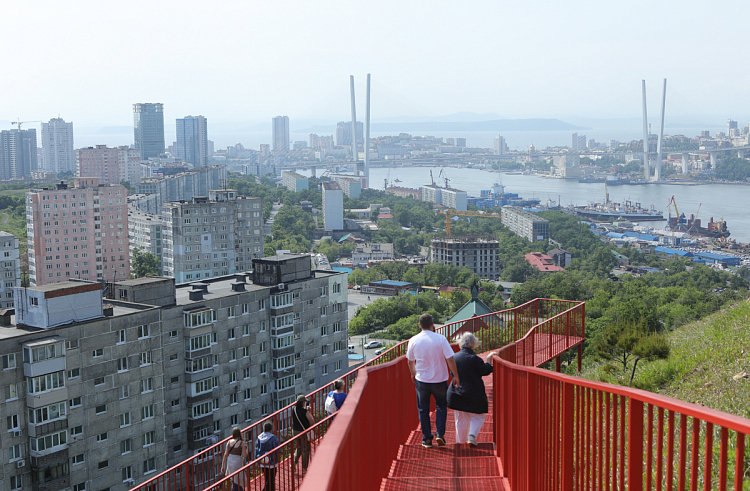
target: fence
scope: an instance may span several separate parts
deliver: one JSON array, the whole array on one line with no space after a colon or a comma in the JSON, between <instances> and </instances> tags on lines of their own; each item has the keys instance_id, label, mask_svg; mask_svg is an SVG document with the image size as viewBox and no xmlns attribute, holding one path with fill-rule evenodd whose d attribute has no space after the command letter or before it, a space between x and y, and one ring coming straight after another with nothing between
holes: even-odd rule
<instances>
[{"instance_id":1,"label":"fence","mask_svg":"<svg viewBox=\"0 0 750 491\"><path fill-rule=\"evenodd\" d=\"M474 332L484 351L493 350L517 341L531 333L534 326L550 324L546 331L560 330L557 319L566 312L571 312L572 318L579 319L581 334L583 328L582 303L555 299L536 299L517 307L441 326L435 330L451 339L455 339L464 331ZM230 476L223 476L220 471L227 438L207 448L188 459L147 481L132 488L138 491L221 490L231 482L242 478L251 489L262 484L262 463L251 455L251 461L238 472ZM298 489L300 480L299 473L290 468L288 457L294 449L303 445L302 438L307 438L307 433L292 437L292 404L247 427L242 430L243 438L251 447L262 431L263 422L269 421L273 423L275 434L283 441L278 451L279 458L285 459L276 472L277 490ZM332 417L326 417L324 405L327 394L334 388L332 383L308 394L317 424L307 431L314 435L309 445L310 452L314 453L332 422ZM363 366L351 371L342 377L348 389L353 387L362 368L370 368L389 363L405 355L407 346L405 341L396 345ZM348 402L344 407L355 405Z\"/></svg>"},{"instance_id":2,"label":"fence","mask_svg":"<svg viewBox=\"0 0 750 491\"><path fill-rule=\"evenodd\" d=\"M515 346L502 350L499 357L493 357L496 405L494 411L497 453L513 491L550 490L570 491L574 490L726 490L729 483L736 490L742 490L744 485L746 436L750 431L750 421L703 407L639 390L575 378L549 371L513 364L520 349ZM497 403L498 394L503 394L503 403Z\"/></svg>"}]
</instances>

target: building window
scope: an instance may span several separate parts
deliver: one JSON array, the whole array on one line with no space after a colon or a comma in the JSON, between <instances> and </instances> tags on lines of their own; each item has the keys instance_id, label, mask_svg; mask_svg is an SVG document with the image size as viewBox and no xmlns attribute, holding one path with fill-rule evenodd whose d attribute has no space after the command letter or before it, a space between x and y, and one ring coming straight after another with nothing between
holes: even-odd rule
<instances>
[{"instance_id":1,"label":"building window","mask_svg":"<svg viewBox=\"0 0 750 491\"><path fill-rule=\"evenodd\" d=\"M117 344L121 344L126 342L126 330L120 330L118 334L118 340Z\"/></svg>"},{"instance_id":2,"label":"building window","mask_svg":"<svg viewBox=\"0 0 750 491\"><path fill-rule=\"evenodd\" d=\"M128 370L128 359L126 357L118 359L118 365L117 369L119 373L120 372Z\"/></svg>"},{"instance_id":3,"label":"building window","mask_svg":"<svg viewBox=\"0 0 750 491\"><path fill-rule=\"evenodd\" d=\"M144 461L143 462L143 473L146 474L150 473L155 471L156 468L155 463L155 458L151 458Z\"/></svg>"},{"instance_id":4,"label":"building window","mask_svg":"<svg viewBox=\"0 0 750 491\"><path fill-rule=\"evenodd\" d=\"M97 442L99 442L106 441L108 438L108 433L106 432L102 433L97 435Z\"/></svg>"},{"instance_id":5,"label":"building window","mask_svg":"<svg viewBox=\"0 0 750 491\"><path fill-rule=\"evenodd\" d=\"M154 390L153 378L149 378L141 380L141 393L150 392Z\"/></svg>"},{"instance_id":6,"label":"building window","mask_svg":"<svg viewBox=\"0 0 750 491\"><path fill-rule=\"evenodd\" d=\"M98 377L94 379L94 384L95 386L104 385L105 383L105 377Z\"/></svg>"},{"instance_id":7,"label":"building window","mask_svg":"<svg viewBox=\"0 0 750 491\"><path fill-rule=\"evenodd\" d=\"M62 431L56 433L50 434L43 437L31 439L31 450L34 451L39 452L67 444L67 431Z\"/></svg>"},{"instance_id":8,"label":"building window","mask_svg":"<svg viewBox=\"0 0 750 491\"><path fill-rule=\"evenodd\" d=\"M31 378L27 378L28 392L33 394L37 394L51 390L64 387L64 375L62 371Z\"/></svg>"},{"instance_id":9,"label":"building window","mask_svg":"<svg viewBox=\"0 0 750 491\"><path fill-rule=\"evenodd\" d=\"M149 337L149 326L147 325L141 325L137 327L138 333L138 337L139 339Z\"/></svg>"},{"instance_id":10,"label":"building window","mask_svg":"<svg viewBox=\"0 0 750 491\"><path fill-rule=\"evenodd\" d=\"M155 440L155 433L153 430L143 434L143 445L144 447L149 446L154 444Z\"/></svg>"},{"instance_id":11,"label":"building window","mask_svg":"<svg viewBox=\"0 0 750 491\"><path fill-rule=\"evenodd\" d=\"M67 376L68 379L72 379L80 377L80 368L75 368L73 369L68 371Z\"/></svg>"},{"instance_id":12,"label":"building window","mask_svg":"<svg viewBox=\"0 0 750 491\"><path fill-rule=\"evenodd\" d=\"M78 426L74 427L71 430L71 436L75 436L74 437L82 434L83 432L82 424Z\"/></svg>"},{"instance_id":13,"label":"building window","mask_svg":"<svg viewBox=\"0 0 750 491\"><path fill-rule=\"evenodd\" d=\"M121 454L126 454L131 452L132 450L132 446L131 439L125 439L127 440L122 440L120 443L120 450Z\"/></svg>"},{"instance_id":14,"label":"building window","mask_svg":"<svg viewBox=\"0 0 750 491\"><path fill-rule=\"evenodd\" d=\"M131 413L129 412L125 412L127 413L120 414L120 425L121 427L128 426L131 424Z\"/></svg>"},{"instance_id":15,"label":"building window","mask_svg":"<svg viewBox=\"0 0 750 491\"><path fill-rule=\"evenodd\" d=\"M13 354L5 355L2 356L2 366L3 370L8 369L16 368L16 357L14 352Z\"/></svg>"},{"instance_id":16,"label":"building window","mask_svg":"<svg viewBox=\"0 0 750 491\"><path fill-rule=\"evenodd\" d=\"M101 470L106 468L110 465L109 464L108 460L103 460L105 461L100 461L98 464L98 469Z\"/></svg>"},{"instance_id":17,"label":"building window","mask_svg":"<svg viewBox=\"0 0 750 491\"><path fill-rule=\"evenodd\" d=\"M121 473L122 475L122 481L124 482L130 480L132 480L132 469L131 465L123 468Z\"/></svg>"},{"instance_id":18,"label":"building window","mask_svg":"<svg viewBox=\"0 0 750 491\"><path fill-rule=\"evenodd\" d=\"M99 349L97 349L92 352L92 356L96 358L97 357L102 357L103 355L103 349L101 348Z\"/></svg>"},{"instance_id":19,"label":"building window","mask_svg":"<svg viewBox=\"0 0 750 491\"><path fill-rule=\"evenodd\" d=\"M107 405L106 404L102 405L96 406L95 410L96 414L100 414L108 412L107 411Z\"/></svg>"},{"instance_id":20,"label":"building window","mask_svg":"<svg viewBox=\"0 0 750 491\"><path fill-rule=\"evenodd\" d=\"M153 404L151 405L142 407L141 415L142 419L142 420L154 418L154 406Z\"/></svg>"}]
</instances>

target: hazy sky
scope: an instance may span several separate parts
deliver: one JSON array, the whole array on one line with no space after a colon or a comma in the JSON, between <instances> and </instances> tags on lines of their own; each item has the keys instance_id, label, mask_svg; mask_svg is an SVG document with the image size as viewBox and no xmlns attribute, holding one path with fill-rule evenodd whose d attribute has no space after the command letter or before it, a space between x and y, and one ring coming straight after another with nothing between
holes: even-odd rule
<instances>
[{"instance_id":1,"label":"hazy sky","mask_svg":"<svg viewBox=\"0 0 750 491\"><path fill-rule=\"evenodd\" d=\"M171 128L176 117L201 113L212 123L262 121L280 113L295 118L347 118L348 75L355 74L360 95L368 71L385 92L392 91L413 106L405 114L425 107L432 116L457 112L496 113L509 118L552 117L631 117L640 115L640 82L648 80L651 116L658 115L661 79L669 78L668 107L673 118L678 113L733 117L746 124L750 69L745 59L750 2L732 0L713 4L702 1L504 1L379 0L375 1L144 1L3 1L0 18L5 70L0 78L0 120L45 120L59 115L79 126L131 126L133 102L164 102L166 124ZM373 107L373 117L401 116L397 102Z\"/></svg>"}]
</instances>

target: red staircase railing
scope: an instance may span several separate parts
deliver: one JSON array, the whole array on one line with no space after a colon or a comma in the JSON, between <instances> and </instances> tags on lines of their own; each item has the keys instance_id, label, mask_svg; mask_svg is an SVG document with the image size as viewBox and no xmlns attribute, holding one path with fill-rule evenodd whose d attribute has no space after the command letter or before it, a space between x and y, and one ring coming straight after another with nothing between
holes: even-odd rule
<instances>
[{"instance_id":1,"label":"red staircase railing","mask_svg":"<svg viewBox=\"0 0 750 491\"><path fill-rule=\"evenodd\" d=\"M565 342L573 346L583 339L583 303L553 299L536 299L517 307L441 326L435 330L453 339L465 331L475 332L483 348L488 351L516 342L533 332L532 327L550 324L545 332L561 332L558 321L550 322L566 312L570 312L569 320L581 328L568 332L581 334L581 338L576 341L571 334ZM252 489L261 489L263 477L260 459L253 459L244 467L231 476L222 476L220 471L225 445L229 438L209 447L153 478L132 488L137 491L196 490L224 490L237 475ZM243 437L251 446L261 432L263 423L267 421L273 422L275 434L283 441L278 451L281 458L286 459L302 442L302 438L307 438L307 433L291 437L292 415L290 405L243 429ZM404 340L378 357L342 376L350 393L347 398L347 403L335 417L344 420L347 413L343 408L354 407L353 392L358 376L366 372L362 368L372 368L385 363L393 367L401 365L389 363L405 355L407 344ZM317 423L308 432L314 435L310 443L311 451L315 454L333 420L330 416L325 418L324 404L327 393L334 389L330 384L308 394ZM299 469L293 471L285 460L277 471L277 480L280 484L278 490L297 489L300 483ZM376 443L386 436L381 433L382 427L378 426L372 441ZM391 409L396 409L399 415L408 412L416 417L416 411L404 411L393 404L388 404ZM407 397L402 402L408 405L412 399ZM385 463L394 460L390 453ZM407 390L413 394L413 386ZM387 390L397 390L392 386Z\"/></svg>"},{"instance_id":2,"label":"red staircase railing","mask_svg":"<svg viewBox=\"0 0 750 491\"><path fill-rule=\"evenodd\" d=\"M545 370L514 364L518 348L510 346L497 357L493 357L495 406L494 418L497 453L513 491L562 490L705 490L743 490L748 466L745 457L750 420L644 391L576 378Z\"/></svg>"}]
</instances>

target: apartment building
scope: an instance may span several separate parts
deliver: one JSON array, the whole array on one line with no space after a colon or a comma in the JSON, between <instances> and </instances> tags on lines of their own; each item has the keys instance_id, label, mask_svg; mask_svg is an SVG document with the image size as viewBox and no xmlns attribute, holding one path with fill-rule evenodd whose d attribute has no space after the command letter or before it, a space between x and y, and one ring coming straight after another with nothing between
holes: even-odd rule
<instances>
[{"instance_id":1,"label":"apartment building","mask_svg":"<svg viewBox=\"0 0 750 491\"><path fill-rule=\"evenodd\" d=\"M227 176L226 166L215 165L195 168L185 172L158 178L144 179L134 185L136 194L153 195L145 199L143 206L139 201L135 203L139 210L157 214L161 214L161 205L166 202L192 199L194 197L208 196L210 190L226 188ZM153 207L154 203L158 204L157 209ZM146 205L150 209L143 209Z\"/></svg>"},{"instance_id":2,"label":"apartment building","mask_svg":"<svg viewBox=\"0 0 750 491\"><path fill-rule=\"evenodd\" d=\"M26 210L30 284L39 286L68 280L72 278L105 281L117 281L126 279L130 277L127 201L127 191L121 184L100 184L98 178L76 177L72 188L63 182L52 188L31 189L26 194Z\"/></svg>"},{"instance_id":3,"label":"apartment building","mask_svg":"<svg viewBox=\"0 0 750 491\"><path fill-rule=\"evenodd\" d=\"M311 271L309 255L267 258L255 268L256 276L236 275L176 286L173 278L144 278L109 284L104 299L101 282L73 281L15 290L16 316L0 317L0 356L3 370L0 385L0 411L4 415L0 443L5 451L0 476L0 489L57 491L62 489L123 491L188 458L217 439L228 436L232 427L257 421L293 401L298 393L305 393L342 375L347 368L347 293L345 272Z\"/></svg>"},{"instance_id":4,"label":"apartment building","mask_svg":"<svg viewBox=\"0 0 750 491\"><path fill-rule=\"evenodd\" d=\"M287 189L293 192L297 192L308 189L309 185L308 177L302 175L292 171L282 171L282 185Z\"/></svg>"},{"instance_id":5,"label":"apartment building","mask_svg":"<svg viewBox=\"0 0 750 491\"><path fill-rule=\"evenodd\" d=\"M532 242L536 241L549 239L549 222L535 214L524 210L518 207L514 207L509 205L504 205L501 210L501 222L513 232L518 235L527 239Z\"/></svg>"},{"instance_id":6,"label":"apartment building","mask_svg":"<svg viewBox=\"0 0 750 491\"><path fill-rule=\"evenodd\" d=\"M101 184L118 184L123 180L130 182L136 182L140 180L140 151L127 146L111 147L104 145L97 145L93 147L82 148L75 151L76 167L76 174L80 177L93 177L98 178Z\"/></svg>"},{"instance_id":7,"label":"apartment building","mask_svg":"<svg viewBox=\"0 0 750 491\"><path fill-rule=\"evenodd\" d=\"M20 286L21 275L19 249L19 240L14 236L8 232L0 231L0 309L12 309L14 305L13 302L13 287Z\"/></svg>"},{"instance_id":8,"label":"apartment building","mask_svg":"<svg viewBox=\"0 0 750 491\"><path fill-rule=\"evenodd\" d=\"M264 253L262 222L262 198L237 196L236 190L215 190L209 192L209 197L195 197L190 200L166 203L162 205L164 247L162 251L162 267L164 275L174 277L178 283L199 279L221 276L251 269L253 258L263 257Z\"/></svg>"},{"instance_id":9,"label":"apartment building","mask_svg":"<svg viewBox=\"0 0 750 491\"><path fill-rule=\"evenodd\" d=\"M133 251L138 248L143 252L148 252L159 258L159 274L162 274L161 269L161 261L163 241L162 232L162 216L141 212L133 206L128 206L128 231L130 254L131 262L133 257Z\"/></svg>"},{"instance_id":10,"label":"apartment building","mask_svg":"<svg viewBox=\"0 0 750 491\"><path fill-rule=\"evenodd\" d=\"M360 264L367 264L371 261L393 261L394 257L394 253L393 244L389 243L372 243L368 244L357 244L352 252L352 262L354 266L358 266Z\"/></svg>"},{"instance_id":11,"label":"apartment building","mask_svg":"<svg viewBox=\"0 0 750 491\"><path fill-rule=\"evenodd\" d=\"M464 266L480 277L498 281L501 271L499 261L499 241L490 238L478 237L454 237L452 238L436 238L431 241L431 258L433 263L450 264L460 267Z\"/></svg>"},{"instance_id":12,"label":"apartment building","mask_svg":"<svg viewBox=\"0 0 750 491\"><path fill-rule=\"evenodd\" d=\"M366 188L367 178L363 177L339 176L332 176L332 178L340 187L346 196L352 199L356 199L360 196L362 189Z\"/></svg>"},{"instance_id":13,"label":"apartment building","mask_svg":"<svg viewBox=\"0 0 750 491\"><path fill-rule=\"evenodd\" d=\"M440 204L448 208L465 211L467 208L467 192L451 188L445 188L434 184L422 186L422 201Z\"/></svg>"},{"instance_id":14,"label":"apartment building","mask_svg":"<svg viewBox=\"0 0 750 491\"><path fill-rule=\"evenodd\" d=\"M342 230L344 226L343 216L344 212L343 205L343 198L344 194L340 187L336 182L321 182L322 192L322 203L324 223L324 228L328 230Z\"/></svg>"}]
</instances>

